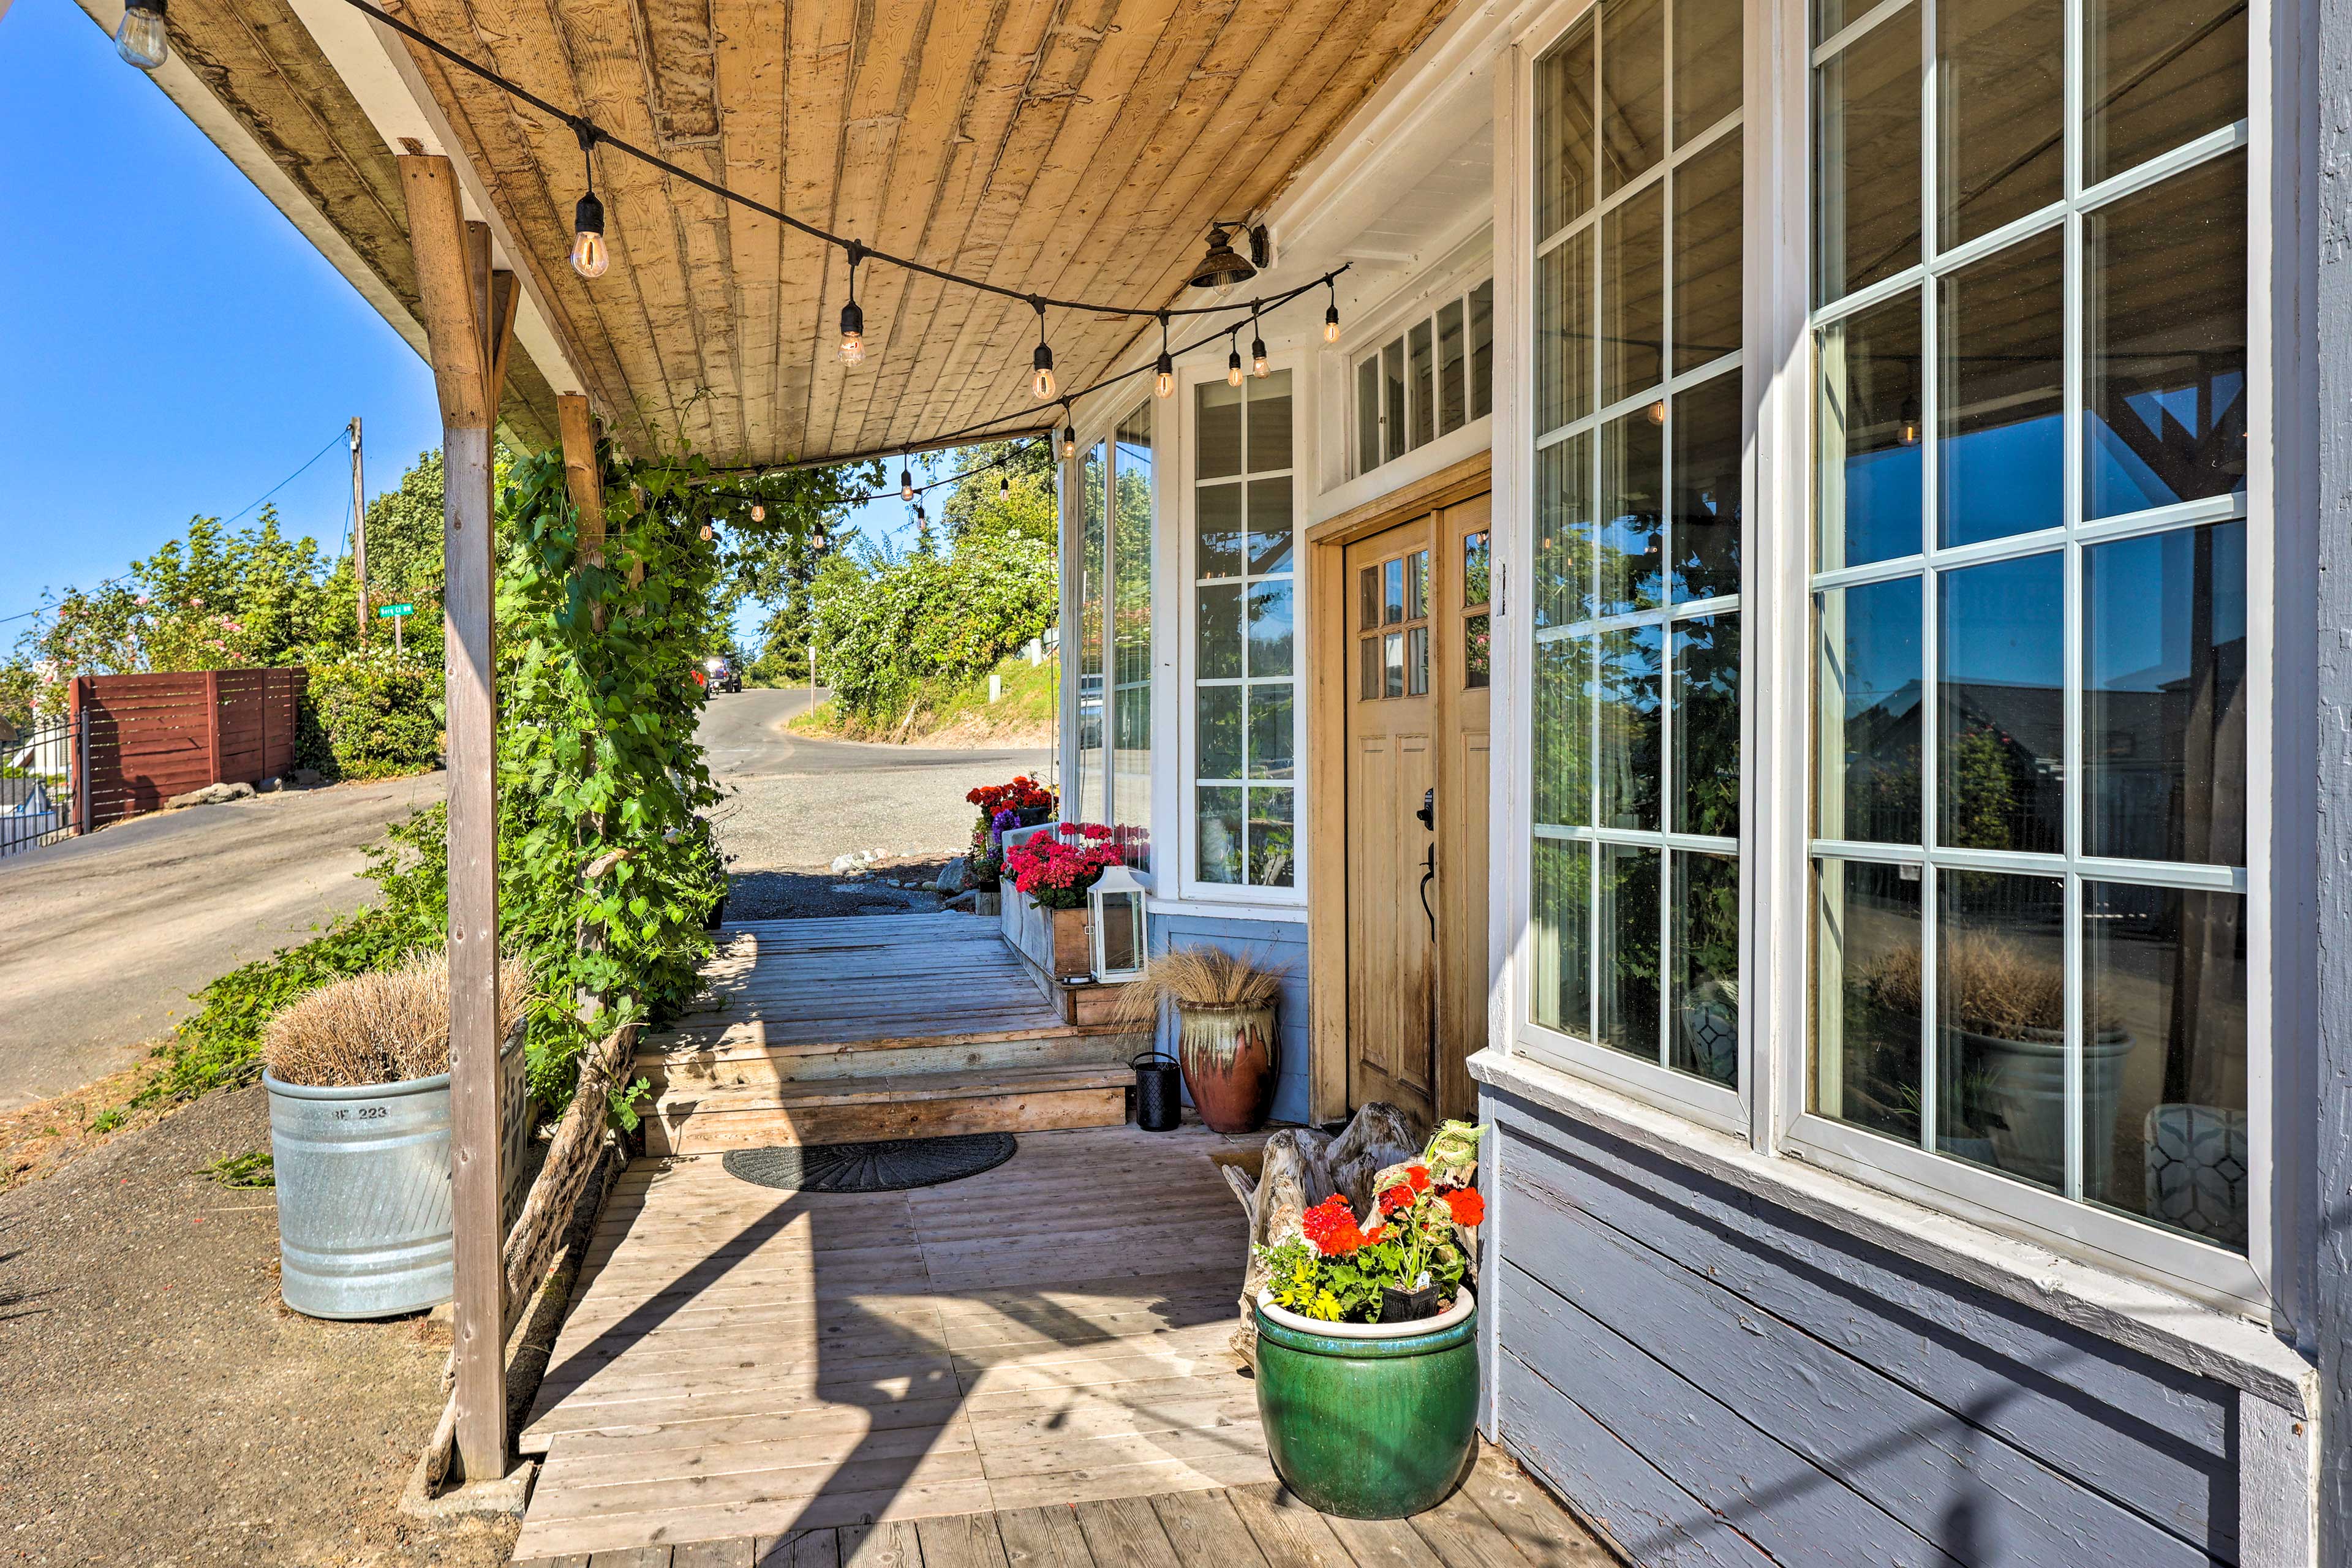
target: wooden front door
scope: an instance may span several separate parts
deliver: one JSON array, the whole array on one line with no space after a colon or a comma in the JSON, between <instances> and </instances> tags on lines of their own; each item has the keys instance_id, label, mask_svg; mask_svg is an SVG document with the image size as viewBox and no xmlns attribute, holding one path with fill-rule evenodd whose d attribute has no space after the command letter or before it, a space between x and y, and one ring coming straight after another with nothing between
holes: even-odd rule
<instances>
[{"instance_id":1,"label":"wooden front door","mask_svg":"<svg viewBox=\"0 0 2352 1568\"><path fill-rule=\"evenodd\" d=\"M1485 1038L1487 742L1486 496L1409 517L1347 546L1344 566L1350 628L1345 640L1347 900L1348 1105L1390 1100L1423 1120L1471 1113L1475 1100L1464 1062Z\"/></svg>"}]
</instances>

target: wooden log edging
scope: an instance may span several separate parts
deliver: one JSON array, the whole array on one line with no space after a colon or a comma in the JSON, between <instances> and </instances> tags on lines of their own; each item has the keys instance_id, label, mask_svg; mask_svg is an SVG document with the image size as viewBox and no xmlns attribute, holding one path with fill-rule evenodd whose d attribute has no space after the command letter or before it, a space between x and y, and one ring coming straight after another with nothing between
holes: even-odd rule
<instances>
[{"instance_id":1,"label":"wooden log edging","mask_svg":"<svg viewBox=\"0 0 2352 1568\"><path fill-rule=\"evenodd\" d=\"M605 1037L583 1061L576 1093L555 1131L549 1152L503 1247L504 1297L499 1341L500 1356L552 1265L593 1175L614 1143L605 1130L611 1096L635 1053L639 1026L633 1022ZM430 1500L448 1479L455 1454L458 1401L452 1392L411 1483L410 1495ZM454 1347L442 1374L445 1390L453 1387L457 1355Z\"/></svg>"}]
</instances>

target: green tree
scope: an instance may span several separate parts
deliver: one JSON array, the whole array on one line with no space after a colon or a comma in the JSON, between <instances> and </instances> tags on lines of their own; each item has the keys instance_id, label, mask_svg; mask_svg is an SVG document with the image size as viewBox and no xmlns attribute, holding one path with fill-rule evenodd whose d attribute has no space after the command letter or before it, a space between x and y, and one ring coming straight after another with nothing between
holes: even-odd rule
<instances>
[{"instance_id":1,"label":"green tree","mask_svg":"<svg viewBox=\"0 0 2352 1568\"><path fill-rule=\"evenodd\" d=\"M1055 466L1049 441L1029 439L957 448L926 463L937 478L952 472L969 475L949 489L940 515L948 539L958 548L968 536L1013 534L1050 542L1056 537ZM997 468L980 468L990 462L1001 462Z\"/></svg>"}]
</instances>

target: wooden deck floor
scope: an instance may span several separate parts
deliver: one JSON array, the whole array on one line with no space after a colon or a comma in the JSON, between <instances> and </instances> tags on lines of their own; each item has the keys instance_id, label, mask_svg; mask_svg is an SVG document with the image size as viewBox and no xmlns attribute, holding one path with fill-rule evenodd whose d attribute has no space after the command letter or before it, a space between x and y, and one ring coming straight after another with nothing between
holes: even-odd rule
<instances>
[{"instance_id":1,"label":"wooden deck floor","mask_svg":"<svg viewBox=\"0 0 2352 1568\"><path fill-rule=\"evenodd\" d=\"M865 1196L784 1194L728 1176L719 1156L638 1163L623 1177L604 1217L521 1446L547 1456L517 1550L527 1559L1229 1487L1270 1481L1250 1384L1228 1350L1244 1238L1244 1217L1208 1156L1234 1143L1191 1124L1169 1135L1122 1128L1023 1134L1014 1159L977 1177L917 1192Z\"/></svg>"},{"instance_id":2,"label":"wooden deck floor","mask_svg":"<svg viewBox=\"0 0 2352 1568\"><path fill-rule=\"evenodd\" d=\"M1462 1489L1430 1512L1409 1521L1356 1521L1318 1516L1277 1486L1267 1484L803 1531L777 1537L744 1537L684 1545L614 1550L536 1561L526 1568L1614 1568L1618 1562L1543 1490L1496 1450L1488 1449Z\"/></svg>"}]
</instances>

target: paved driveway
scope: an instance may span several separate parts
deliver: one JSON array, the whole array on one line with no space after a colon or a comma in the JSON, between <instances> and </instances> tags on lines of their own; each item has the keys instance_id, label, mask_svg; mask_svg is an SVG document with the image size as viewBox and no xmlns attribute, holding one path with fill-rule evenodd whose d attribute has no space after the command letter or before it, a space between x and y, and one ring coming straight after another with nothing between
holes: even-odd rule
<instances>
[{"instance_id":1,"label":"paved driveway","mask_svg":"<svg viewBox=\"0 0 2352 1568\"><path fill-rule=\"evenodd\" d=\"M437 774L280 795L143 817L0 861L0 1110L68 1091L128 1064L189 1010L188 994L233 967L308 937L316 926L373 897L374 886L355 877L386 826L442 796L446 780Z\"/></svg>"},{"instance_id":2,"label":"paved driveway","mask_svg":"<svg viewBox=\"0 0 2352 1568\"><path fill-rule=\"evenodd\" d=\"M444 796L446 776L435 775L283 795L140 818L0 862L0 1110L67 1092L129 1064L190 1010L189 994L228 970L306 938L331 917L372 899L374 886L355 876L388 825ZM804 689L720 695L707 711L701 731L715 774L730 796L714 814L738 878L738 915L784 911L793 899L826 895L834 879L822 873L835 855L871 847L891 857L946 856L965 845L973 812L962 797L971 786L1046 768L1045 750L930 750L804 739L782 728L808 704Z\"/></svg>"}]
</instances>

